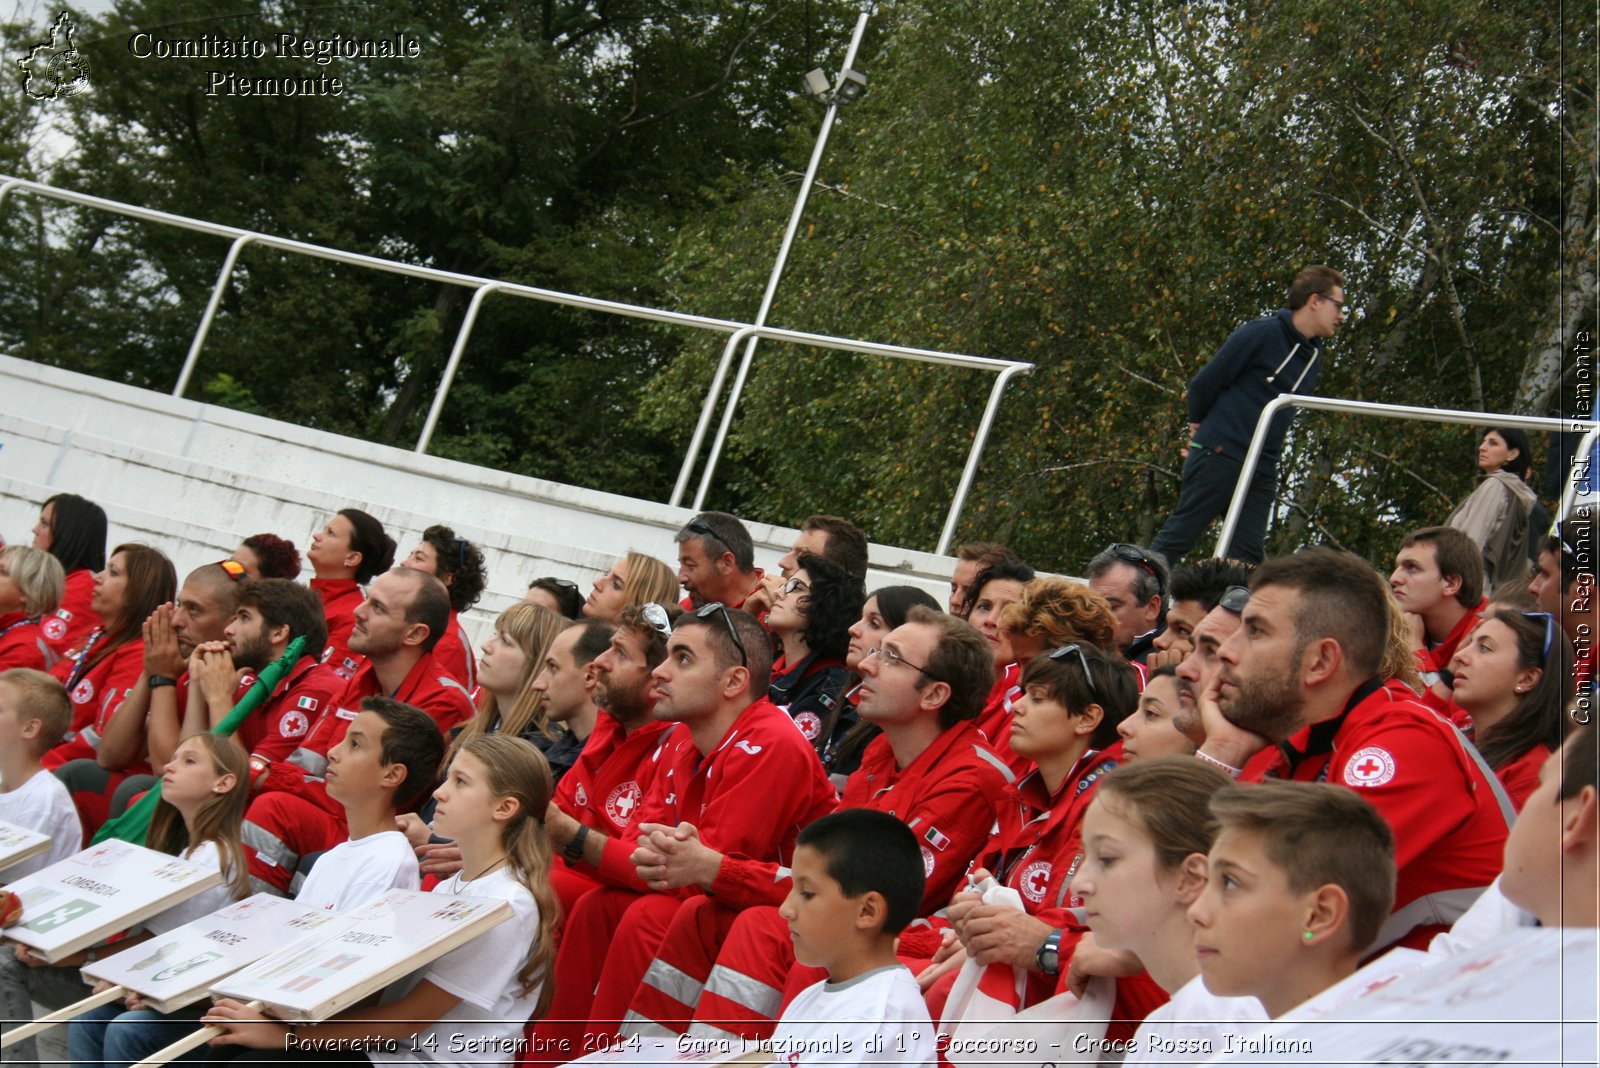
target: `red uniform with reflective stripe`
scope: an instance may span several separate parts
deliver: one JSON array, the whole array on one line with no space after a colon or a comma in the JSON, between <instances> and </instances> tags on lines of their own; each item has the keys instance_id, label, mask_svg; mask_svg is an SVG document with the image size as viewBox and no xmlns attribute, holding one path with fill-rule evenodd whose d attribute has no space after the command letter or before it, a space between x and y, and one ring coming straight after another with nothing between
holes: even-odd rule
<instances>
[{"instance_id":1,"label":"red uniform with reflective stripe","mask_svg":"<svg viewBox=\"0 0 1600 1068\"><path fill-rule=\"evenodd\" d=\"M1419 672L1424 674L1446 670L1463 640L1476 628L1487 605L1487 599L1482 599L1476 609L1467 612L1457 623L1441 642L1431 648L1415 651L1416 664ZM1419 699L1424 705L1441 713L1453 721L1465 714L1452 699L1445 699L1434 693L1431 687L1426 687Z\"/></svg>"},{"instance_id":2,"label":"red uniform with reflective stripe","mask_svg":"<svg viewBox=\"0 0 1600 1068\"><path fill-rule=\"evenodd\" d=\"M103 621L91 608L94 585L94 574L87 569L78 569L66 575L62 602L56 612L41 619L41 632L56 659L65 658L69 652L82 646L93 632L103 627Z\"/></svg>"},{"instance_id":3,"label":"red uniform with reflective stripe","mask_svg":"<svg viewBox=\"0 0 1600 1068\"><path fill-rule=\"evenodd\" d=\"M1358 688L1342 715L1304 729L1247 767L1242 778L1257 781L1266 777L1329 782L1350 788L1374 806L1390 826L1395 838L1397 874L1396 913L1428 895L1455 893L1462 908L1500 872L1507 826L1488 780L1459 743L1456 728L1417 701L1409 689L1397 681L1381 687L1375 679ZM1432 923L1420 922L1404 931L1386 929L1376 949L1397 945L1424 950L1432 936L1447 928L1456 916L1446 912Z\"/></svg>"},{"instance_id":4,"label":"red uniform with reflective stripe","mask_svg":"<svg viewBox=\"0 0 1600 1068\"><path fill-rule=\"evenodd\" d=\"M236 736L253 759L268 762L285 759L300 746L310 730L311 724L332 706L332 700L343 691L347 684L330 666L319 664L313 656L300 659L263 704L239 726ZM255 675L245 675L234 700L240 700L256 682Z\"/></svg>"},{"instance_id":5,"label":"red uniform with reflective stripe","mask_svg":"<svg viewBox=\"0 0 1600 1068\"><path fill-rule=\"evenodd\" d=\"M344 658L361 659L349 649L349 639L355 624L354 611L365 599L359 584L352 579L327 579L313 578L308 585L322 600L328 632L328 644L323 659L337 667Z\"/></svg>"},{"instance_id":6,"label":"red uniform with reflective stripe","mask_svg":"<svg viewBox=\"0 0 1600 1068\"><path fill-rule=\"evenodd\" d=\"M476 687L476 658L472 652L470 640L456 613L452 609L448 626L431 652L443 669L464 686L469 693Z\"/></svg>"},{"instance_id":7,"label":"red uniform with reflective stripe","mask_svg":"<svg viewBox=\"0 0 1600 1068\"><path fill-rule=\"evenodd\" d=\"M1520 756L1509 761L1495 771L1516 809L1519 813L1527 798L1538 786L1540 768L1551 754L1551 750L1540 742Z\"/></svg>"},{"instance_id":8,"label":"red uniform with reflective stripe","mask_svg":"<svg viewBox=\"0 0 1600 1068\"><path fill-rule=\"evenodd\" d=\"M609 714L603 711L597 716L595 727L574 765L561 777L553 797L556 806L585 825L611 836L624 835L638 822L640 804L651 784L658 764L654 757L671 723L652 720L626 734Z\"/></svg>"},{"instance_id":9,"label":"red uniform with reflective stripe","mask_svg":"<svg viewBox=\"0 0 1600 1068\"><path fill-rule=\"evenodd\" d=\"M0 671L15 668L27 668L37 670L48 670L56 661L56 656L44 637L38 620L31 620L22 613L18 612L0 616Z\"/></svg>"},{"instance_id":10,"label":"red uniform with reflective stripe","mask_svg":"<svg viewBox=\"0 0 1600 1068\"><path fill-rule=\"evenodd\" d=\"M106 724L139 681L143 668L143 639L135 638L105 655L78 678L69 691L73 712L71 730L77 733L74 737L46 752L40 760L44 768L51 771L70 760L80 758L95 759L99 738ZM64 683L68 681L77 665L73 659L66 659L55 665L50 673ZM141 763L126 769L129 773L149 773L148 764ZM89 654L98 656L102 650L98 645Z\"/></svg>"},{"instance_id":11,"label":"red uniform with reflective stripe","mask_svg":"<svg viewBox=\"0 0 1600 1068\"><path fill-rule=\"evenodd\" d=\"M1019 779L1033 770L1032 762L1015 754L1010 748L1010 728L1012 720L1012 704L1020 692L1021 664L1011 663L1005 667L996 681L976 722L977 727L992 749L996 752Z\"/></svg>"},{"instance_id":12,"label":"red uniform with reflective stripe","mask_svg":"<svg viewBox=\"0 0 1600 1068\"><path fill-rule=\"evenodd\" d=\"M359 711L361 700L371 696L391 696L396 700L420 709L432 717L443 733L470 719L475 711L466 690L441 667L431 654L425 654L413 667L393 694L385 694L374 665L368 662L330 703L301 746L324 756L343 739L350 723Z\"/></svg>"}]
</instances>

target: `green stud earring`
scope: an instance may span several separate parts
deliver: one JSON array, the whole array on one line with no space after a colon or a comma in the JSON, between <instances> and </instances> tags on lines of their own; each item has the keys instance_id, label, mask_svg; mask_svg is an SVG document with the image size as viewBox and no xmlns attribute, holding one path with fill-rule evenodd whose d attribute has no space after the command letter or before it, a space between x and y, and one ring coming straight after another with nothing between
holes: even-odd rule
<instances>
[{"instance_id":1,"label":"green stud earring","mask_svg":"<svg viewBox=\"0 0 1600 1068\"><path fill-rule=\"evenodd\" d=\"M1314 932L1309 930L1305 931L1303 936L1306 942L1310 942L1314 937Z\"/></svg>"}]
</instances>

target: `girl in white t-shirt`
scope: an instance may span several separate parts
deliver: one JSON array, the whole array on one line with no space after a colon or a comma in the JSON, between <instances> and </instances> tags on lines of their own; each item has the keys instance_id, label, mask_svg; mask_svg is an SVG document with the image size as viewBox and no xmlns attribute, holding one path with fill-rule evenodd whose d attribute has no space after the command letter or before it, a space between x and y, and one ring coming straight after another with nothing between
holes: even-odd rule
<instances>
[{"instance_id":1,"label":"girl in white t-shirt","mask_svg":"<svg viewBox=\"0 0 1600 1068\"><path fill-rule=\"evenodd\" d=\"M1104 780L1083 821L1084 860L1071 882L1072 893L1082 898L1094 944L1084 942L1075 954L1068 984L1082 983L1092 974L1120 975L1141 965L1172 999L1146 1017L1126 1049L1125 1063L1200 1063L1223 1050L1222 1036L1242 1023L1265 1021L1265 1013L1257 999L1212 996L1201 981L1188 910L1207 881L1206 855L1212 843L1208 800L1231 780L1225 773L1191 757L1168 756L1122 766Z\"/></svg>"},{"instance_id":2,"label":"girl in white t-shirt","mask_svg":"<svg viewBox=\"0 0 1600 1068\"><path fill-rule=\"evenodd\" d=\"M221 735L201 734L183 740L163 769L160 804L152 817L146 836L147 847L220 869L223 882L144 922L145 934L116 943L110 951L120 951L148 937L157 936L219 910L250 893L248 870L240 835L248 794L248 763L244 752ZM145 1008L138 995L130 993L121 1003L114 1002L79 1016L68 1027L68 1046L74 1063L132 1063L191 1032L199 1012L182 1012L168 1016ZM111 984L102 981L94 987L96 993Z\"/></svg>"},{"instance_id":3,"label":"girl in white t-shirt","mask_svg":"<svg viewBox=\"0 0 1600 1068\"><path fill-rule=\"evenodd\" d=\"M502 733L475 736L461 746L436 794L435 826L460 844L463 869L432 892L457 896L502 898L511 905L514 917L388 988L377 1006L357 1009L325 1022L291 1028L230 998L218 1001L203 1020L225 1030L213 1044L250 1046L237 1060L280 1060L292 1029L301 1050L313 1043L322 1050L316 1060L349 1063L511 1064L526 1021L547 1007L550 986L544 981L554 954L552 939L558 904L548 882L551 857L542 821L553 790L548 762L530 742ZM529 947L523 956L506 950L518 946Z\"/></svg>"}]
</instances>

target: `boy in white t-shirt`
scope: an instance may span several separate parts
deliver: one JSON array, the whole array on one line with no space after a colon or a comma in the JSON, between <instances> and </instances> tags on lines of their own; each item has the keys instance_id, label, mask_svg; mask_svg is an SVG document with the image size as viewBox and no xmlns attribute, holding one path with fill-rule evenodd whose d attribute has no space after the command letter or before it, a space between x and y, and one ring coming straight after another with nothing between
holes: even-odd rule
<instances>
[{"instance_id":1,"label":"boy in white t-shirt","mask_svg":"<svg viewBox=\"0 0 1600 1068\"><path fill-rule=\"evenodd\" d=\"M0 872L0 881L10 882L69 857L83 848L81 824L69 793L55 776L42 770L40 756L59 742L71 724L71 706L62 682L41 671L19 668L0 672L0 820L51 836L50 849Z\"/></svg>"},{"instance_id":2,"label":"boy in white t-shirt","mask_svg":"<svg viewBox=\"0 0 1600 1068\"><path fill-rule=\"evenodd\" d=\"M894 816L867 809L849 809L818 819L799 833L792 869L792 887L779 912L789 925L797 962L826 969L830 978L803 990L781 1014L770 1042L775 1061L792 1065L881 1065L932 1066L935 1059L934 1030L915 976L895 958L896 936L916 917L924 890L924 863L914 832Z\"/></svg>"}]
</instances>

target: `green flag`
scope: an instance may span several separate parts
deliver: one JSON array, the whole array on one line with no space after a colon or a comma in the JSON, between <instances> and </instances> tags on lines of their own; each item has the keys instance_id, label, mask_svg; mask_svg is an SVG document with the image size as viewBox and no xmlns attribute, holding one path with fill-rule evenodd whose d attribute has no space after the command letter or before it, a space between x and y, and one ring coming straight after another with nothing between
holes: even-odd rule
<instances>
[{"instance_id":1,"label":"green flag","mask_svg":"<svg viewBox=\"0 0 1600 1068\"><path fill-rule=\"evenodd\" d=\"M283 656L265 668L249 691L211 732L225 736L232 735L246 718L264 703L278 684L290 671L305 652L305 637L297 637L288 646ZM160 779L120 815L106 822L94 836L93 844L113 838L144 846L149 826L160 799ZM240 784L247 789L249 784Z\"/></svg>"}]
</instances>

